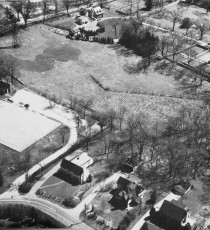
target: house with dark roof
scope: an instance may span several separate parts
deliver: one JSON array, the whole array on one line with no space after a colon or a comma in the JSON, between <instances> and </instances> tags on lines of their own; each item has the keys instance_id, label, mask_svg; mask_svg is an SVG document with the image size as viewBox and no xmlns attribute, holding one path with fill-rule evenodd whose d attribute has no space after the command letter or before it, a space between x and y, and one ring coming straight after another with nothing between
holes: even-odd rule
<instances>
[{"instance_id":1,"label":"house with dark roof","mask_svg":"<svg viewBox=\"0 0 210 230\"><path fill-rule=\"evenodd\" d=\"M145 189L139 185L125 178L120 176L116 183L116 184L113 190L110 192L113 196L112 200L113 199L120 201L118 202L122 201L126 202L126 206L132 201L136 203L137 203L141 202Z\"/></svg>"},{"instance_id":2,"label":"house with dark roof","mask_svg":"<svg viewBox=\"0 0 210 230\"><path fill-rule=\"evenodd\" d=\"M189 181L185 180L183 180L173 185L172 190L173 193L181 195L185 195L187 193L192 189L192 186Z\"/></svg>"},{"instance_id":3,"label":"house with dark roof","mask_svg":"<svg viewBox=\"0 0 210 230\"><path fill-rule=\"evenodd\" d=\"M162 230L164 229L160 228L157 226L147 221L142 225L142 226L140 230Z\"/></svg>"},{"instance_id":4,"label":"house with dark roof","mask_svg":"<svg viewBox=\"0 0 210 230\"><path fill-rule=\"evenodd\" d=\"M174 200L170 201L164 200L159 210L157 212L153 207L153 211L151 208L150 215L150 222L161 228L165 230L182 230L189 229L190 225L189 220L190 215L188 210L185 205L183 205L180 201L176 201Z\"/></svg>"},{"instance_id":5,"label":"house with dark roof","mask_svg":"<svg viewBox=\"0 0 210 230\"><path fill-rule=\"evenodd\" d=\"M89 170L87 168L93 163L93 159L86 154L88 153L83 153L78 156L77 156L70 160L66 159L63 159L60 166L60 171L65 174L69 177L75 181L79 182L77 183L82 183L86 182L90 174Z\"/></svg>"},{"instance_id":6,"label":"house with dark roof","mask_svg":"<svg viewBox=\"0 0 210 230\"><path fill-rule=\"evenodd\" d=\"M184 226L185 225L186 225L188 214L189 216L189 212L187 211L185 206L179 202L175 201L170 202L166 200L165 199L161 207L160 208L159 212L164 216L179 223Z\"/></svg>"}]
</instances>

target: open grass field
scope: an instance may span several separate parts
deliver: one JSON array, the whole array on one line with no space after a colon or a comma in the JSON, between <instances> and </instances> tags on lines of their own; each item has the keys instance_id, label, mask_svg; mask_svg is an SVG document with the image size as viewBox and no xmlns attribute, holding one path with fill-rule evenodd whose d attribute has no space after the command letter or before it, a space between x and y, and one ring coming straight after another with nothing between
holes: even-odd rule
<instances>
[{"instance_id":1,"label":"open grass field","mask_svg":"<svg viewBox=\"0 0 210 230\"><path fill-rule=\"evenodd\" d=\"M197 105L197 102L185 99L176 99L164 97L159 97L136 94L129 94L134 91L148 93L176 94L181 92L178 86L172 77L159 74L150 69L147 73L130 74L124 70L125 64L137 62L140 58L134 55L125 55L122 48L118 45L104 45L96 43L69 40L64 37L60 36L49 31L47 26L34 26L29 28L21 33L22 48L18 49L11 49L4 51L9 55L16 57L20 64L21 70L21 75L20 79L24 82L44 92L52 92L61 97L68 100L70 93L82 98L92 98L94 101L94 109L101 110L114 107L117 108L122 105L126 106L131 113L136 113L143 112L151 121L162 120L168 116L173 116L182 105L186 105L190 107ZM99 80L104 86L114 90L124 91L126 93L112 93L103 91L89 77L90 73ZM11 42L9 38L3 37L0 41L0 45L6 45Z\"/></svg>"},{"instance_id":2,"label":"open grass field","mask_svg":"<svg viewBox=\"0 0 210 230\"><path fill-rule=\"evenodd\" d=\"M196 215L197 214L199 214L203 216L205 214L203 209L207 206L210 211L210 200L203 199L205 196L206 194L208 197L209 193L208 191L205 187L205 183L204 183L198 179L191 182L193 183L194 189L189 192L183 199L183 204L185 204L189 209L192 217ZM208 188L209 190L209 187ZM210 216L210 213L209 214Z\"/></svg>"},{"instance_id":3,"label":"open grass field","mask_svg":"<svg viewBox=\"0 0 210 230\"><path fill-rule=\"evenodd\" d=\"M74 21L74 18L72 17L69 18L69 17L62 19L54 21L50 22L52 23L47 23L50 24L52 26L61 26L66 28L66 30L69 30L73 28L77 25Z\"/></svg>"}]
</instances>

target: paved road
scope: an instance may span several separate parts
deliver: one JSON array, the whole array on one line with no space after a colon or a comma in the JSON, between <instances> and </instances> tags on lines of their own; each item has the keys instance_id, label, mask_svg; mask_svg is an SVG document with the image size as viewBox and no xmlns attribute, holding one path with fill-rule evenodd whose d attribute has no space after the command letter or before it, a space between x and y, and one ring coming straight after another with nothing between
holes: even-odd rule
<instances>
[{"instance_id":1,"label":"paved road","mask_svg":"<svg viewBox=\"0 0 210 230\"><path fill-rule=\"evenodd\" d=\"M12 199L2 199L0 200L0 204L24 204L38 209L53 217L55 219L59 221L65 225L67 227L72 226L71 229L74 230L92 230L92 228L91 228L84 223L79 221L79 222L71 217L64 211L61 209L56 209L53 205L53 204L44 200L40 201L39 199L38 201L35 199L29 199L22 197L15 197Z\"/></svg>"}]
</instances>

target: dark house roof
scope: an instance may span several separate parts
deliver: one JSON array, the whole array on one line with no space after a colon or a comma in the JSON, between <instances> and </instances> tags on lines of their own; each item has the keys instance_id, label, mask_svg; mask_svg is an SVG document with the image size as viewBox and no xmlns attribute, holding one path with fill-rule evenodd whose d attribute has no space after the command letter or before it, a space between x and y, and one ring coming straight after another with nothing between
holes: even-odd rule
<instances>
[{"instance_id":1,"label":"dark house roof","mask_svg":"<svg viewBox=\"0 0 210 230\"><path fill-rule=\"evenodd\" d=\"M127 188L127 186L132 182L120 176L117 182L118 185L122 188Z\"/></svg>"},{"instance_id":2,"label":"dark house roof","mask_svg":"<svg viewBox=\"0 0 210 230\"><path fill-rule=\"evenodd\" d=\"M121 171L122 172L130 173L133 172L133 168L132 165L128 164L129 163L125 163L119 168Z\"/></svg>"},{"instance_id":3,"label":"dark house roof","mask_svg":"<svg viewBox=\"0 0 210 230\"><path fill-rule=\"evenodd\" d=\"M180 222L183 220L187 213L188 212L184 209L180 207L173 203L166 200L165 199L159 211L162 213L163 213L168 216L177 221Z\"/></svg>"},{"instance_id":4,"label":"dark house roof","mask_svg":"<svg viewBox=\"0 0 210 230\"><path fill-rule=\"evenodd\" d=\"M73 163L72 162L65 159L63 159L61 163L61 167L69 171L70 172L72 172L76 175L81 176L83 172L83 168Z\"/></svg>"},{"instance_id":5,"label":"dark house roof","mask_svg":"<svg viewBox=\"0 0 210 230\"><path fill-rule=\"evenodd\" d=\"M134 182L131 181L122 177L118 177L120 178L118 179L117 183L119 187L117 191L119 195L121 191L124 191L129 198L133 198L136 202L138 202L142 199L141 198L137 196L143 191L144 191L144 188L140 186ZM116 192L115 194L117 194Z\"/></svg>"},{"instance_id":6,"label":"dark house roof","mask_svg":"<svg viewBox=\"0 0 210 230\"><path fill-rule=\"evenodd\" d=\"M188 181L185 180L181 181L178 183L173 186L175 186L180 185L186 192L191 186L191 185L189 181Z\"/></svg>"},{"instance_id":7,"label":"dark house roof","mask_svg":"<svg viewBox=\"0 0 210 230\"><path fill-rule=\"evenodd\" d=\"M140 230L162 230L162 229L155 225L149 222L145 222L141 228Z\"/></svg>"}]
</instances>

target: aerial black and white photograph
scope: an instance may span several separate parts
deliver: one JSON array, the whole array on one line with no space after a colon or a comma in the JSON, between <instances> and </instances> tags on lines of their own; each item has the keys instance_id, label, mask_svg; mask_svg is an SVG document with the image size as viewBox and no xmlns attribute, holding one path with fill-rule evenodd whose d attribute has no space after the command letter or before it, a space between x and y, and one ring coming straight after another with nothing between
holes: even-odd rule
<instances>
[{"instance_id":1,"label":"aerial black and white photograph","mask_svg":"<svg viewBox=\"0 0 210 230\"><path fill-rule=\"evenodd\" d=\"M84 230L210 230L210 0L0 0L0 229L27 229L38 228Z\"/></svg>"}]
</instances>

